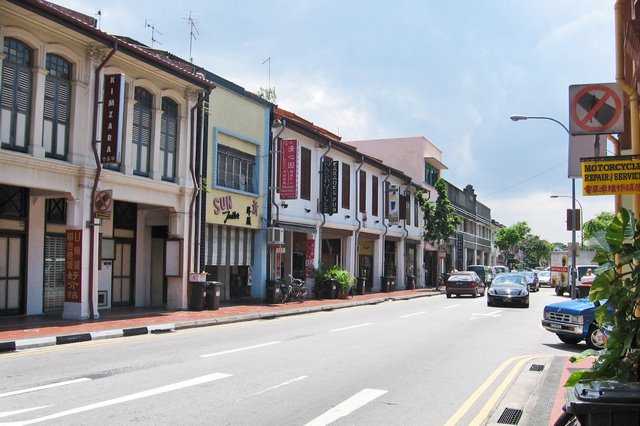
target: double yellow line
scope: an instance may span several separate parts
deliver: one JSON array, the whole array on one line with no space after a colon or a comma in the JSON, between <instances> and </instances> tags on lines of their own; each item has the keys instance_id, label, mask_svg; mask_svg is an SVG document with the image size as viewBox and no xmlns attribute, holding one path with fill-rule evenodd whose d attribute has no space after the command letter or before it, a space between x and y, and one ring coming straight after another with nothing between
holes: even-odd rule
<instances>
[{"instance_id":1,"label":"double yellow line","mask_svg":"<svg viewBox=\"0 0 640 426\"><path fill-rule=\"evenodd\" d=\"M511 358L504 361L478 389L469 397L446 423L445 426L455 426L467 413L477 401L498 378L511 363L516 362L511 370L499 385L469 425L481 425L489 415L491 411L508 388L512 383L514 379L521 371L523 366L528 362L536 358L553 356L553 354L543 354L541 355L527 355Z\"/></svg>"}]
</instances>

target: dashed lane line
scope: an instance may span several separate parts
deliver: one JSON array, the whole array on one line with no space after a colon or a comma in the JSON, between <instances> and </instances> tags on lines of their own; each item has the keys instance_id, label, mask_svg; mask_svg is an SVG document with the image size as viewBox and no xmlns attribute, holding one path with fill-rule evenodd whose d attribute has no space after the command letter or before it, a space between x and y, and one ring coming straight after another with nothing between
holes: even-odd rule
<instances>
[{"instance_id":1,"label":"dashed lane line","mask_svg":"<svg viewBox=\"0 0 640 426\"><path fill-rule=\"evenodd\" d=\"M357 328L368 326L372 324L371 322L367 322L367 323L358 324L356 325L350 326L334 329L328 330L331 332L335 332L348 330L352 329Z\"/></svg>"},{"instance_id":2,"label":"dashed lane line","mask_svg":"<svg viewBox=\"0 0 640 426\"><path fill-rule=\"evenodd\" d=\"M388 392L386 390L370 389L364 389L326 412L320 416L307 423L305 426L324 426L329 424L342 417L346 416Z\"/></svg>"},{"instance_id":3,"label":"dashed lane line","mask_svg":"<svg viewBox=\"0 0 640 426\"><path fill-rule=\"evenodd\" d=\"M281 343L280 341L274 341L261 344L244 347L229 350L213 353L200 355L200 358L205 358L223 355L237 352L249 350L264 347L273 345Z\"/></svg>"},{"instance_id":4,"label":"dashed lane line","mask_svg":"<svg viewBox=\"0 0 640 426\"><path fill-rule=\"evenodd\" d=\"M2 398L21 394L39 391L40 390L48 389L73 384L93 380L89 378L79 378L76 379L39 386L31 388L24 389L3 393L0 394L0 398Z\"/></svg>"}]
</instances>

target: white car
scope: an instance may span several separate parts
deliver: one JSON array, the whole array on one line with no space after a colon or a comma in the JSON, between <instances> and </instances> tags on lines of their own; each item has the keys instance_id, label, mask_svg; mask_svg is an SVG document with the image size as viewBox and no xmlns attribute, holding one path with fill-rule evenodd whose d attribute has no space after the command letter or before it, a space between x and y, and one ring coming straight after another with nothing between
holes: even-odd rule
<instances>
[{"instance_id":1,"label":"white car","mask_svg":"<svg viewBox=\"0 0 640 426\"><path fill-rule=\"evenodd\" d=\"M550 271L540 271L537 273L540 286L550 286L551 284L551 275Z\"/></svg>"}]
</instances>

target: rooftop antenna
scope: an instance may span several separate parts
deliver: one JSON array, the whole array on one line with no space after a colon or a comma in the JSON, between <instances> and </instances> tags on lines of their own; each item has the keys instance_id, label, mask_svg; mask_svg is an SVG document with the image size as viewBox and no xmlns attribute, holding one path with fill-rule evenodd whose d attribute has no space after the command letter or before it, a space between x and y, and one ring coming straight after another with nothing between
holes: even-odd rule
<instances>
[{"instance_id":1,"label":"rooftop antenna","mask_svg":"<svg viewBox=\"0 0 640 426\"><path fill-rule=\"evenodd\" d=\"M261 63L264 64L268 62L268 87L269 91L271 89L270 76L270 72L271 58L269 57L264 61Z\"/></svg>"},{"instance_id":2,"label":"rooftop antenna","mask_svg":"<svg viewBox=\"0 0 640 426\"><path fill-rule=\"evenodd\" d=\"M101 18L102 14L100 8L94 16L97 16L98 26L98 30L102 29L101 28Z\"/></svg>"},{"instance_id":3,"label":"rooftop antenna","mask_svg":"<svg viewBox=\"0 0 640 426\"><path fill-rule=\"evenodd\" d=\"M196 34L200 35L199 34L199 33L196 26L196 22L197 21L192 18L192 12L190 12L189 16L186 20L188 24L190 27L190 33L189 52L190 62L193 63L192 50L192 44L193 40L197 40Z\"/></svg>"},{"instance_id":4,"label":"rooftop antenna","mask_svg":"<svg viewBox=\"0 0 640 426\"><path fill-rule=\"evenodd\" d=\"M147 27L151 28L152 32L151 43L152 41L151 46L153 49L155 43L161 44L155 37L156 32L157 34L164 35L159 31L157 30L153 24L148 23L146 19L145 20L145 27Z\"/></svg>"}]
</instances>

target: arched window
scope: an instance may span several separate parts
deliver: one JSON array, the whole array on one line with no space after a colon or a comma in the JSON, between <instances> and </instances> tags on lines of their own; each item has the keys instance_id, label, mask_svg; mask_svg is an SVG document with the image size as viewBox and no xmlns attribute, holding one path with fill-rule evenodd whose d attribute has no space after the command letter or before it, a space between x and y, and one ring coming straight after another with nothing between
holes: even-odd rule
<instances>
[{"instance_id":1,"label":"arched window","mask_svg":"<svg viewBox=\"0 0 640 426\"><path fill-rule=\"evenodd\" d=\"M150 149L151 145L152 121L152 115L153 97L150 92L140 87L135 87L135 104L133 114L133 160L134 174L144 176L149 176Z\"/></svg>"},{"instance_id":2,"label":"arched window","mask_svg":"<svg viewBox=\"0 0 640 426\"><path fill-rule=\"evenodd\" d=\"M32 50L23 43L15 39L5 37L3 46L4 59L2 63L2 73L0 95L0 141L3 148L12 149L26 152L29 143L30 123L30 109L32 94Z\"/></svg>"},{"instance_id":3,"label":"arched window","mask_svg":"<svg viewBox=\"0 0 640 426\"><path fill-rule=\"evenodd\" d=\"M162 159L162 179L168 181L174 181L176 169L176 154L178 139L178 104L168 97L162 98L162 110L161 129L160 148Z\"/></svg>"},{"instance_id":4,"label":"arched window","mask_svg":"<svg viewBox=\"0 0 640 426\"><path fill-rule=\"evenodd\" d=\"M63 160L67 158L67 152L69 128L69 121L71 97L71 64L63 58L54 54L47 54L46 65L48 72L45 83L44 115L43 134L43 144L47 157L55 158Z\"/></svg>"}]
</instances>

